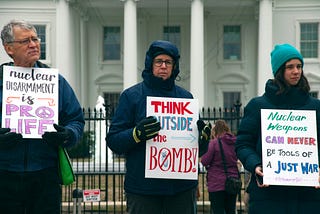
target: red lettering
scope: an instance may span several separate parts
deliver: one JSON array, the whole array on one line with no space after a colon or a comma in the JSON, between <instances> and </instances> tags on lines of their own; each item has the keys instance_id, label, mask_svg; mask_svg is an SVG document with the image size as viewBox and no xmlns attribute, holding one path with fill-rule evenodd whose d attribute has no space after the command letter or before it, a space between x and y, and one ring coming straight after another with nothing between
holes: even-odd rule
<instances>
[{"instance_id":1,"label":"red lettering","mask_svg":"<svg viewBox=\"0 0 320 214\"><path fill-rule=\"evenodd\" d=\"M196 161L197 159L197 155L198 149L196 148L164 148L158 149L154 146L150 146L150 163L149 170L154 170L158 168L160 170L164 172L176 172L183 173L196 172L198 166Z\"/></svg>"},{"instance_id":2,"label":"red lettering","mask_svg":"<svg viewBox=\"0 0 320 214\"><path fill-rule=\"evenodd\" d=\"M153 138L153 142L158 142L162 143L163 142L167 142L167 140L166 135L157 135L157 136Z\"/></svg>"},{"instance_id":3,"label":"red lettering","mask_svg":"<svg viewBox=\"0 0 320 214\"><path fill-rule=\"evenodd\" d=\"M287 141L289 145L290 144L296 144L311 145L316 145L315 141L317 141L314 138L310 137L311 138L307 137L288 137Z\"/></svg>"},{"instance_id":4,"label":"red lettering","mask_svg":"<svg viewBox=\"0 0 320 214\"><path fill-rule=\"evenodd\" d=\"M316 141L315 138L310 138L309 141L311 146L312 143L312 145L316 145L315 142Z\"/></svg>"},{"instance_id":5,"label":"red lettering","mask_svg":"<svg viewBox=\"0 0 320 214\"><path fill-rule=\"evenodd\" d=\"M154 106L154 112L156 113L160 112L159 111L158 107L162 104L161 103L160 101L151 101L151 105Z\"/></svg>"},{"instance_id":6,"label":"red lettering","mask_svg":"<svg viewBox=\"0 0 320 214\"><path fill-rule=\"evenodd\" d=\"M190 103L191 102L186 102L188 103L184 103L186 104L184 105L182 110L182 114L186 114L183 112L186 112L190 114L194 114L192 112L187 109L187 107ZM182 102L182 104L183 104L183 103Z\"/></svg>"},{"instance_id":7,"label":"red lettering","mask_svg":"<svg viewBox=\"0 0 320 214\"><path fill-rule=\"evenodd\" d=\"M173 153L173 161L175 162L177 158L179 160L179 164L178 162L179 167L178 172L181 172L182 171L181 167L182 169L182 154L183 150L182 148L178 149L178 153L176 149L177 148L174 148L172 149ZM172 170L172 172L175 172L175 165L174 163Z\"/></svg>"},{"instance_id":8,"label":"red lettering","mask_svg":"<svg viewBox=\"0 0 320 214\"><path fill-rule=\"evenodd\" d=\"M192 155L192 151L190 149L186 149L185 154L185 171L184 171L185 173L190 172L193 166L193 162L191 160Z\"/></svg>"},{"instance_id":9,"label":"red lettering","mask_svg":"<svg viewBox=\"0 0 320 214\"><path fill-rule=\"evenodd\" d=\"M166 102L155 101L151 101L151 104L154 108L154 112L157 113L163 113L168 114L166 113L173 114L178 114L182 115L187 114L193 114L193 112L188 109L190 102L174 102L170 101Z\"/></svg>"},{"instance_id":10,"label":"red lettering","mask_svg":"<svg viewBox=\"0 0 320 214\"><path fill-rule=\"evenodd\" d=\"M157 152L157 148L153 146L151 146L150 149L150 168L148 169L153 170L158 166L156 165L158 165L156 156Z\"/></svg>"}]
</instances>

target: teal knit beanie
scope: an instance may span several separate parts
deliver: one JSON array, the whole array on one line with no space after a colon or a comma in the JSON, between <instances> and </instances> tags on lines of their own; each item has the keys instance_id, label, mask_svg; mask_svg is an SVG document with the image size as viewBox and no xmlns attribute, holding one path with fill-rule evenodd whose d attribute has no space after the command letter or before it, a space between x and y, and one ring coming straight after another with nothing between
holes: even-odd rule
<instances>
[{"instance_id":1,"label":"teal knit beanie","mask_svg":"<svg viewBox=\"0 0 320 214\"><path fill-rule=\"evenodd\" d=\"M276 45L274 49L271 53L271 62L273 74L275 76L277 72L282 65L288 61L292 59L298 59L301 61L302 65L302 67L304 63L303 58L299 51L294 47L289 44L279 44L281 45Z\"/></svg>"}]
</instances>

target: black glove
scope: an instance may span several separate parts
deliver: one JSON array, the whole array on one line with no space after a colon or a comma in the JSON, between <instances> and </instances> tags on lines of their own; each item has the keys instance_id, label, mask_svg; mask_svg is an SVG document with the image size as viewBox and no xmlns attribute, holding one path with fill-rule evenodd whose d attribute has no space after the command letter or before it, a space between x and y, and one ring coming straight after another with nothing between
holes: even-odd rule
<instances>
[{"instance_id":1,"label":"black glove","mask_svg":"<svg viewBox=\"0 0 320 214\"><path fill-rule=\"evenodd\" d=\"M45 132L42 136L43 140L48 144L55 147L61 146L66 143L70 139L72 135L72 131L61 126L56 124L53 124L53 125L56 130L56 132Z\"/></svg>"},{"instance_id":2,"label":"black glove","mask_svg":"<svg viewBox=\"0 0 320 214\"><path fill-rule=\"evenodd\" d=\"M22 141L22 135L20 133L10 132L10 128L0 128L0 149L8 149L15 146L18 143Z\"/></svg>"},{"instance_id":3,"label":"black glove","mask_svg":"<svg viewBox=\"0 0 320 214\"><path fill-rule=\"evenodd\" d=\"M203 120L198 120L197 123L197 125L199 133L199 142L198 140L199 146L199 154L200 158L205 152L206 154L208 147L208 145L210 138L212 126L210 122L209 121L206 125Z\"/></svg>"},{"instance_id":4,"label":"black glove","mask_svg":"<svg viewBox=\"0 0 320 214\"><path fill-rule=\"evenodd\" d=\"M161 129L159 120L158 122L156 118L157 117L151 116L148 117L140 121L137 125L133 130L133 137L136 142L137 143L151 139L156 136L157 136L160 129Z\"/></svg>"}]
</instances>

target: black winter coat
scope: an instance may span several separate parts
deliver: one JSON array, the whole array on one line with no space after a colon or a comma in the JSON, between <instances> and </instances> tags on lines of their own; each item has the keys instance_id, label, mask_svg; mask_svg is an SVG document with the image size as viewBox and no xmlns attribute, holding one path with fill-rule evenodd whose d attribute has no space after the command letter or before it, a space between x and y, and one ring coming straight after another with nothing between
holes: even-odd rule
<instances>
[{"instance_id":1,"label":"black winter coat","mask_svg":"<svg viewBox=\"0 0 320 214\"><path fill-rule=\"evenodd\" d=\"M272 80L268 80L266 84L264 96L253 98L244 109L244 114L238 131L236 145L236 152L245 169L253 173L248 189L250 196L250 203L261 202L265 203L266 207L271 208L266 210L259 210L259 212L250 212L260 214L269 213L273 206L271 202L276 202L278 207L279 212L272 212L273 214L314 213L319 213L319 207L311 207L315 204L320 204L320 190L310 187L284 186L270 186L266 188L258 188L254 174L256 166L262 164L261 122L260 111L262 109L281 109L304 110L316 110L317 126L317 136L319 141L320 127L320 101L312 97L307 93L302 91L295 87L292 87L287 94L277 95L278 87L274 84ZM318 154L320 154L319 149L319 142L318 145ZM311 203L308 207L307 203Z\"/></svg>"}]
</instances>

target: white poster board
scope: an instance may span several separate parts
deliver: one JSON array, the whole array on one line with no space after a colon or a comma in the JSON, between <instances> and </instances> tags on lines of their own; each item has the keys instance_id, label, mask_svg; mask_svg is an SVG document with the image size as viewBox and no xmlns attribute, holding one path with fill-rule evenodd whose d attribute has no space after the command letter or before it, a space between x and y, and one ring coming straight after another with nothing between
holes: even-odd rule
<instances>
[{"instance_id":1,"label":"white poster board","mask_svg":"<svg viewBox=\"0 0 320 214\"><path fill-rule=\"evenodd\" d=\"M150 178L184 179L197 180L198 178L198 138L197 121L199 117L198 99L169 98L159 97L147 97L147 116L156 116L161 125L161 129L158 136L146 142L145 177Z\"/></svg>"},{"instance_id":2,"label":"white poster board","mask_svg":"<svg viewBox=\"0 0 320 214\"><path fill-rule=\"evenodd\" d=\"M21 133L24 138L40 138L45 131L55 131L53 124L58 122L58 70L50 68L28 68L12 66L3 66L3 86L2 109L2 127L11 128L12 133L13 132Z\"/></svg>"},{"instance_id":3,"label":"white poster board","mask_svg":"<svg viewBox=\"0 0 320 214\"><path fill-rule=\"evenodd\" d=\"M261 109L261 124L263 160L263 171L264 175L263 180L263 184L276 185L301 186L319 186L319 181L318 150L316 122L316 112L312 110L290 110L268 109Z\"/></svg>"}]
</instances>

